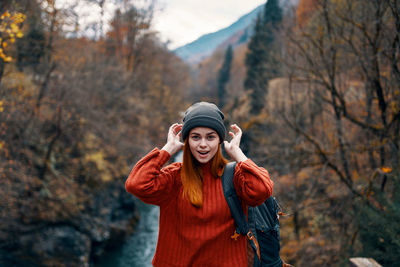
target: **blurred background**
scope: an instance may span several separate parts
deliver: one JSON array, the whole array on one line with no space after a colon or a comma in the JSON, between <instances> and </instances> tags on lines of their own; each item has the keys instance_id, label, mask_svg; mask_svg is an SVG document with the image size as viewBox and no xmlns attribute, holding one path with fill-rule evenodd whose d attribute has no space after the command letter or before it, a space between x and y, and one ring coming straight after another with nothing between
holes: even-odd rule
<instances>
[{"instance_id":1,"label":"blurred background","mask_svg":"<svg viewBox=\"0 0 400 267\"><path fill-rule=\"evenodd\" d=\"M348 266L351 257L373 258L383 266L399 266L400 262L400 63L400 0L267 0L244 12L230 23L181 45L163 36L160 17L168 2L161 8L158 1L110 0L1 0L0 9L0 266L151 266L158 230L158 209L139 202L125 191L124 183L134 163L154 147L164 145L169 125L181 120L183 111L195 101L204 100L216 103L225 112L227 125L237 122L244 131L241 145L246 154L258 164L268 169L275 183L274 194L286 214L281 219L281 255L284 260L296 266ZM226 1L226 5L234 6L234 1Z\"/></svg>"}]
</instances>

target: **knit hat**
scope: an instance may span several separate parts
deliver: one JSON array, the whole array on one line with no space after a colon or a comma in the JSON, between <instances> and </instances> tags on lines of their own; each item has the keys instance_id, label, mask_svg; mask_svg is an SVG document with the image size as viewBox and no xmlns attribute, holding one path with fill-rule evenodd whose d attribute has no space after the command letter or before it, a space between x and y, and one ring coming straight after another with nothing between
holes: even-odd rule
<instances>
[{"instance_id":1,"label":"knit hat","mask_svg":"<svg viewBox=\"0 0 400 267\"><path fill-rule=\"evenodd\" d=\"M215 104L206 102L199 102L194 104L186 110L183 120L183 125L181 133L184 141L189 134L190 130L196 127L207 127L215 130L219 136L221 142L225 139L226 131L224 124L224 115L218 108Z\"/></svg>"}]
</instances>

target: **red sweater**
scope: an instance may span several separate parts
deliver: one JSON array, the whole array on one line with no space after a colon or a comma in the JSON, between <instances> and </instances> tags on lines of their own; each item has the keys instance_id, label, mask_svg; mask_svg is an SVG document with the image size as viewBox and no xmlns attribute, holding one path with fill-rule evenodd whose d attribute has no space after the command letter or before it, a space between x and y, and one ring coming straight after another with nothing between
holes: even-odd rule
<instances>
[{"instance_id":1,"label":"red sweater","mask_svg":"<svg viewBox=\"0 0 400 267\"><path fill-rule=\"evenodd\" d=\"M211 176L208 165L203 166L203 206L199 208L194 207L187 198L182 198L182 186L180 178L181 163L174 163L162 168L165 163L171 158L168 152L155 148L135 165L126 182L126 190L147 203L160 206L159 233L156 251L152 264L157 267L242 267L247 266L247 246L245 236L240 236L236 241L230 238L235 229L233 220L223 194L222 185L220 179ZM255 206L265 201L272 193L273 184L266 169L259 167L249 159L237 164L235 171L234 184L239 197L245 205Z\"/></svg>"}]
</instances>

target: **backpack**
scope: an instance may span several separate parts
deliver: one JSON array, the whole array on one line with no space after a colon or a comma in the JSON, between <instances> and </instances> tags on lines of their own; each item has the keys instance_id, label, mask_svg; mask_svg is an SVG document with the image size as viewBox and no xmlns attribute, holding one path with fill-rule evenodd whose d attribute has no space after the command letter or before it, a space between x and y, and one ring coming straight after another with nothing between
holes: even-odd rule
<instances>
[{"instance_id":1,"label":"backpack","mask_svg":"<svg viewBox=\"0 0 400 267\"><path fill-rule=\"evenodd\" d=\"M232 238L236 238L241 234L246 236L254 252L254 259L250 260L254 262L254 267L274 267L291 266L284 263L280 257L280 230L278 216L280 209L276 199L273 197L268 198L263 204L255 207L248 206L248 220L247 220L242 208L242 206L234 188L233 180L236 162L231 162L226 165L221 179L225 198L229 207L233 218L235 222L236 229Z\"/></svg>"}]
</instances>

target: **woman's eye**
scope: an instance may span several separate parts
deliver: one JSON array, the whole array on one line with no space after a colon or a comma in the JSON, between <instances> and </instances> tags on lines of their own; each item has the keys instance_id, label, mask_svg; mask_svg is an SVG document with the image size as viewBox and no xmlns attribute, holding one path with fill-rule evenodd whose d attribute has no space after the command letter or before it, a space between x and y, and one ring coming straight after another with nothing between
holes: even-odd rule
<instances>
[{"instance_id":1,"label":"woman's eye","mask_svg":"<svg viewBox=\"0 0 400 267\"><path fill-rule=\"evenodd\" d=\"M211 135L212 136L208 136L209 141L210 140L214 140L215 138L215 136Z\"/></svg>"},{"instance_id":2,"label":"woman's eye","mask_svg":"<svg viewBox=\"0 0 400 267\"><path fill-rule=\"evenodd\" d=\"M199 140L199 136L192 136L192 138L191 136L192 140Z\"/></svg>"}]
</instances>

